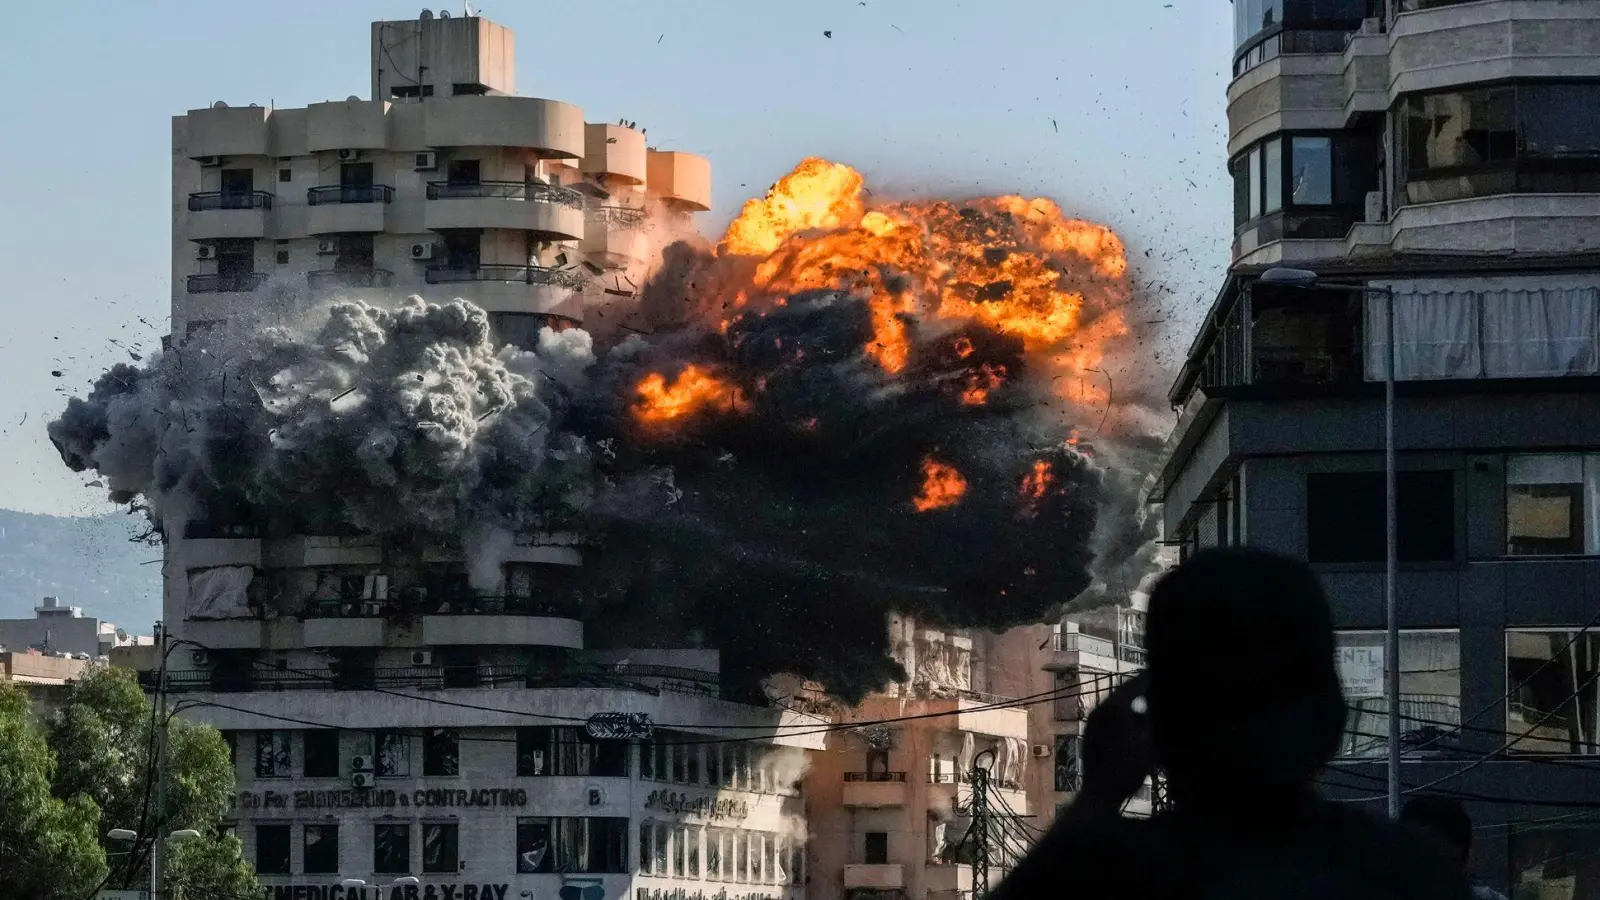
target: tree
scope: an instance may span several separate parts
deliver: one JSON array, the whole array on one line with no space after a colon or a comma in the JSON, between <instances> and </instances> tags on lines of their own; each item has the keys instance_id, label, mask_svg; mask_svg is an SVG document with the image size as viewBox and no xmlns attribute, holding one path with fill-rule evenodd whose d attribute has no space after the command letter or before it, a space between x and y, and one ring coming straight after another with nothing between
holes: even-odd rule
<instances>
[{"instance_id":1,"label":"tree","mask_svg":"<svg viewBox=\"0 0 1600 900\"><path fill-rule=\"evenodd\" d=\"M101 812L93 800L81 795L65 800L52 795L51 788L57 764L43 733L31 713L28 697L22 689L0 682L0 856L6 876L7 896L40 900L84 900L107 873L105 854L96 834Z\"/></svg>"},{"instance_id":2,"label":"tree","mask_svg":"<svg viewBox=\"0 0 1600 900\"><path fill-rule=\"evenodd\" d=\"M217 831L229 808L234 786L233 762L225 741L214 728L177 719L167 723L161 797L149 794L154 731L162 726L132 672L112 667L95 667L73 685L68 700L47 726L48 742L57 759L52 788L55 798L82 798L100 810L98 833L102 842L110 828L137 830L142 838L132 856L125 845L107 846L116 867L109 885L135 887L149 883L149 838L185 828L199 831L203 838L171 844L164 876L169 888L181 885L187 896L253 896L261 894L251 867L242 861L238 840Z\"/></svg>"}]
</instances>

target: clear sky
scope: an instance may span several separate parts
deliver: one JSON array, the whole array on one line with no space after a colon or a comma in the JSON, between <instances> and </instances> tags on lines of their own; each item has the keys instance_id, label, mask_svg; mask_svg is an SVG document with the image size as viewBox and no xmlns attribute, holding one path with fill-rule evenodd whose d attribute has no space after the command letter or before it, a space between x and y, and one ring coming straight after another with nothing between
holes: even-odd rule
<instances>
[{"instance_id":1,"label":"clear sky","mask_svg":"<svg viewBox=\"0 0 1600 900\"><path fill-rule=\"evenodd\" d=\"M874 193L952 194L1011 192L1054 197L1071 214L1107 223L1126 239L1139 279L1167 292L1167 349L1155 364L1170 365L1218 287L1226 267L1232 221L1223 142L1232 8L1223 0L584 0L564 3L486 0L475 11L516 30L517 92L575 103L591 121L637 120L657 146L706 154L713 162L715 209L701 218L704 231L720 231L739 205L809 154L834 158L863 170ZM0 33L0 61L11 77L0 125L0 272L6 314L0 340L0 507L61 514L104 511L103 495L59 464L43 425L109 364L158 347L170 306L170 116L217 101L290 107L369 93L368 22L417 16L417 0L282 0L269 4L204 0L43 0L9 4Z\"/></svg>"}]
</instances>

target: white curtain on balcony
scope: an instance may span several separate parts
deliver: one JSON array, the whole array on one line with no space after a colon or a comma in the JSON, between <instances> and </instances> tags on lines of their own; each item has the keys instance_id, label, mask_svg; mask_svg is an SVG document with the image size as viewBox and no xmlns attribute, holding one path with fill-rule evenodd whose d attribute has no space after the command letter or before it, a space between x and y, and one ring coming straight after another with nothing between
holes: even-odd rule
<instances>
[{"instance_id":1,"label":"white curtain on balcony","mask_svg":"<svg viewBox=\"0 0 1600 900\"><path fill-rule=\"evenodd\" d=\"M248 592L255 570L248 566L223 566L189 571L185 616L189 619L221 619L250 618L256 615L249 605Z\"/></svg>"},{"instance_id":2,"label":"white curtain on balcony","mask_svg":"<svg viewBox=\"0 0 1600 900\"><path fill-rule=\"evenodd\" d=\"M1398 293L1393 298L1396 329L1399 336L1395 349L1396 379L1401 381L1475 378L1482 375L1479 324L1479 297L1474 292L1449 292L1445 293ZM1365 367L1367 380L1381 380L1385 377L1387 350L1385 304L1389 299L1382 295L1370 295L1366 304L1366 325Z\"/></svg>"},{"instance_id":3,"label":"white curtain on balcony","mask_svg":"<svg viewBox=\"0 0 1600 900\"><path fill-rule=\"evenodd\" d=\"M1540 377L1593 374L1600 370L1600 356L1597 352L1597 315L1600 311L1596 290L1591 289L1558 290L1508 291L1486 293L1482 299L1484 376L1492 378Z\"/></svg>"}]
</instances>

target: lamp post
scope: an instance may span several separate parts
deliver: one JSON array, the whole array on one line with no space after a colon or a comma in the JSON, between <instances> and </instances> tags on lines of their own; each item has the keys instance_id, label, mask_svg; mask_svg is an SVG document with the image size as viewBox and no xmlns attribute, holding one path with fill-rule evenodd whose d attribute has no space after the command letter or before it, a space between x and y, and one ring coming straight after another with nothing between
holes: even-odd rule
<instances>
[{"instance_id":1,"label":"lamp post","mask_svg":"<svg viewBox=\"0 0 1600 900\"><path fill-rule=\"evenodd\" d=\"M180 829L167 834L165 841L159 840L154 841L155 848L159 848L163 842L176 842L194 839L201 837L200 832L194 829ZM123 828L114 828L107 832L107 839L136 843L141 835L135 830ZM156 900L160 874L157 862L158 856L153 853L151 867L149 896L151 900Z\"/></svg>"},{"instance_id":2,"label":"lamp post","mask_svg":"<svg viewBox=\"0 0 1600 900\"><path fill-rule=\"evenodd\" d=\"M1356 284L1325 282L1312 270L1279 267L1266 270L1259 278L1260 283L1282 287L1330 289L1384 297L1386 358L1384 372L1385 488L1386 517L1384 600L1385 626L1384 676L1388 707L1387 725L1388 757L1387 763L1388 815L1397 820L1400 812L1401 783L1399 630L1396 597L1397 569L1397 499L1394 427L1396 367L1396 341L1393 291L1389 288Z\"/></svg>"}]
</instances>

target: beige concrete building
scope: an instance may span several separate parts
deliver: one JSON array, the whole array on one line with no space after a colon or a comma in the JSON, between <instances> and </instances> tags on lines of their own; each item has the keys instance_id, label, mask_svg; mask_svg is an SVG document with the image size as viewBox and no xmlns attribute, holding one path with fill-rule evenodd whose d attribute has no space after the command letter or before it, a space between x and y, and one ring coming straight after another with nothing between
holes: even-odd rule
<instances>
[{"instance_id":1,"label":"beige concrete building","mask_svg":"<svg viewBox=\"0 0 1600 900\"><path fill-rule=\"evenodd\" d=\"M331 295L380 301L415 293L435 302L464 297L487 310L501 339L520 341L550 321L581 322L585 298L632 290L655 248L690 214L710 208L710 168L703 156L650 148L644 133L628 124L586 122L582 108L566 102L515 95L513 32L486 19L424 12L418 20L374 22L371 35L372 94L286 109L218 102L173 118L172 335L177 339L220 320L263 312L282 315Z\"/></svg>"},{"instance_id":2,"label":"beige concrete building","mask_svg":"<svg viewBox=\"0 0 1600 900\"><path fill-rule=\"evenodd\" d=\"M369 536L265 535L246 514L228 522L168 521L164 597L168 635L165 689L186 716L222 728L236 751L235 829L271 897L348 898L347 879L375 885L416 877L426 897L684 900L730 895L746 900L802 900L805 894L804 811L797 783L804 749L821 747L817 716L723 700L715 650L590 651L578 610L562 599L564 576L583 563L583 551L569 536L524 536L508 554L493 594L469 587L463 546L385 542ZM547 323L581 322L586 298L646 266L655 240L710 203L709 164L691 153L654 151L631 125L587 122L577 105L514 95L512 32L487 20L428 14L372 25L372 96L284 109L216 103L173 119L173 335L177 340L216 321L264 313L279 317L328 297L467 299L487 309L500 339L519 342Z\"/></svg>"},{"instance_id":3,"label":"beige concrete building","mask_svg":"<svg viewBox=\"0 0 1600 900\"><path fill-rule=\"evenodd\" d=\"M85 615L82 607L61 604L57 597L44 597L31 619L0 619L0 647L18 651L34 649L49 653L62 653L87 659L104 658L116 648L152 644L153 637L133 635L109 622Z\"/></svg>"}]
</instances>

